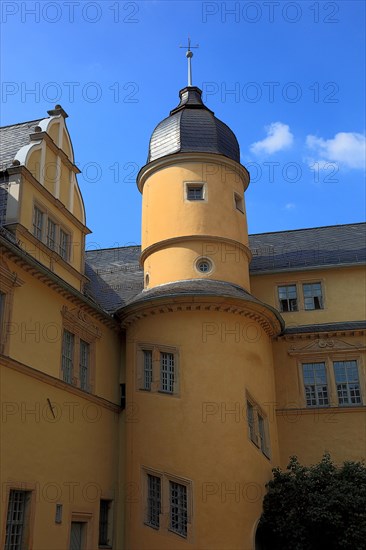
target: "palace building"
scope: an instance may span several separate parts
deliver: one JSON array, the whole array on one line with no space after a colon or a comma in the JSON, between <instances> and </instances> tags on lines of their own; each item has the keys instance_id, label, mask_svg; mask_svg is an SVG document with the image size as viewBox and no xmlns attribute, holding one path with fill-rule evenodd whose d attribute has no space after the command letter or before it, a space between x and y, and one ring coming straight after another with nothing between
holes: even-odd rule
<instances>
[{"instance_id":1,"label":"palace building","mask_svg":"<svg viewBox=\"0 0 366 550\"><path fill-rule=\"evenodd\" d=\"M7 550L238 550L254 550L264 494L274 466L285 467L295 453L304 464L318 462L326 449L336 462L365 458L365 423L365 224L359 223L250 235L246 227L245 194L250 175L240 161L239 144L233 132L202 102L201 90L191 84L179 92L180 102L151 134L147 163L138 174L137 185L142 197L141 246L85 251L86 211L78 183L72 143L66 125L67 113L57 104L48 117L1 128L0 220L1 390L2 394L1 459L1 546Z\"/></svg>"}]
</instances>

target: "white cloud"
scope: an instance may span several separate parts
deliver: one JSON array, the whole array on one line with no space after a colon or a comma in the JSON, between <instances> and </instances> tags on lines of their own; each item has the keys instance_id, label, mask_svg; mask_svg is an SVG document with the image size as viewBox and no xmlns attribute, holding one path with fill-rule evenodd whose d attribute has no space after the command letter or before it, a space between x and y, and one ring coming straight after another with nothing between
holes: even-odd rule
<instances>
[{"instance_id":1,"label":"white cloud","mask_svg":"<svg viewBox=\"0 0 366 550\"><path fill-rule=\"evenodd\" d=\"M267 137L260 141L253 143L250 148L251 151L256 154L265 153L271 154L284 149L291 147L294 137L290 130L289 126L283 123L279 122L275 122L264 128L267 133Z\"/></svg>"},{"instance_id":2,"label":"white cloud","mask_svg":"<svg viewBox=\"0 0 366 550\"><path fill-rule=\"evenodd\" d=\"M365 165L365 153L366 145L365 136L361 134L353 132L339 132L332 138L327 140L313 135L308 135L306 139L306 144L308 148L314 151L319 158L319 162L331 162L344 165L350 168L363 168ZM312 158L310 162L315 162Z\"/></svg>"},{"instance_id":3,"label":"white cloud","mask_svg":"<svg viewBox=\"0 0 366 550\"><path fill-rule=\"evenodd\" d=\"M297 206L293 203L288 203L285 205L285 209L288 210L292 210Z\"/></svg>"}]
</instances>

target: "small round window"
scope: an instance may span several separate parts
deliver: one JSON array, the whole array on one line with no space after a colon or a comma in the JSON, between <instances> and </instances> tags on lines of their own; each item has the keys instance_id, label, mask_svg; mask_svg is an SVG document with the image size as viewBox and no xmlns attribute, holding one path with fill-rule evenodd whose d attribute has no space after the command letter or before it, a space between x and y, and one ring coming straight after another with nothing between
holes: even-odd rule
<instances>
[{"instance_id":1,"label":"small round window","mask_svg":"<svg viewBox=\"0 0 366 550\"><path fill-rule=\"evenodd\" d=\"M196 265L199 272L204 273L209 273L212 269L212 264L210 260L205 258L203 259L198 260Z\"/></svg>"}]
</instances>

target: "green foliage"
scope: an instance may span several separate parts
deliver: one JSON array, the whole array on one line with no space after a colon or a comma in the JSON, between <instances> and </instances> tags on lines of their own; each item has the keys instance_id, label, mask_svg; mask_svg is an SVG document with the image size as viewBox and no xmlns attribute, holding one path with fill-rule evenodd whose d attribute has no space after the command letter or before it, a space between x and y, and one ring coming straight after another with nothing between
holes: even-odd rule
<instances>
[{"instance_id":1,"label":"green foliage","mask_svg":"<svg viewBox=\"0 0 366 550\"><path fill-rule=\"evenodd\" d=\"M295 456L291 458L286 471L277 468L273 469L273 478L267 485L268 491L264 499L262 516L259 525L260 538L264 540L263 547L272 550L364 550L366 546L366 465L359 462L346 462L341 466L336 466L327 452L318 464L308 467L301 465Z\"/></svg>"}]
</instances>

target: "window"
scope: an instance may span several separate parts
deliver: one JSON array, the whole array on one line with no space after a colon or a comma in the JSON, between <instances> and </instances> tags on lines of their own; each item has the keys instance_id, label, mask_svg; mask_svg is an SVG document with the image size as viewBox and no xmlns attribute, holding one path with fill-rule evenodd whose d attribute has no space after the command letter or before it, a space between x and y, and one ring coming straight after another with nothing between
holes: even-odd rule
<instances>
[{"instance_id":1,"label":"window","mask_svg":"<svg viewBox=\"0 0 366 550\"><path fill-rule=\"evenodd\" d=\"M152 350L143 350L144 363L143 374L143 389L150 391L151 390L152 374Z\"/></svg>"},{"instance_id":2,"label":"window","mask_svg":"<svg viewBox=\"0 0 366 550\"><path fill-rule=\"evenodd\" d=\"M180 484L173 481L169 481L170 509L170 516L169 529L174 532L184 537L188 536L187 535L188 512L187 503L187 486Z\"/></svg>"},{"instance_id":3,"label":"window","mask_svg":"<svg viewBox=\"0 0 366 550\"><path fill-rule=\"evenodd\" d=\"M322 290L321 283L309 283L303 284L304 304L305 310L314 310L323 309L323 305Z\"/></svg>"},{"instance_id":4,"label":"window","mask_svg":"<svg viewBox=\"0 0 366 550\"><path fill-rule=\"evenodd\" d=\"M43 227L44 213L36 206L34 207L33 218L33 233L36 238L40 240L42 240L43 236Z\"/></svg>"},{"instance_id":5,"label":"window","mask_svg":"<svg viewBox=\"0 0 366 550\"><path fill-rule=\"evenodd\" d=\"M73 368L74 346L74 335L65 329L63 334L62 351L62 364L63 380L71 385L73 381Z\"/></svg>"},{"instance_id":6,"label":"window","mask_svg":"<svg viewBox=\"0 0 366 550\"><path fill-rule=\"evenodd\" d=\"M55 220L56 219L51 218L45 208L42 209L35 204L33 212L33 233L36 238L46 244L48 248L55 251L66 261L70 260L71 236L68 232L61 228L60 223Z\"/></svg>"},{"instance_id":7,"label":"window","mask_svg":"<svg viewBox=\"0 0 366 550\"><path fill-rule=\"evenodd\" d=\"M261 409L258 405L251 397L247 396L247 415L248 431L250 440L261 450L264 455L268 458L270 457L269 450L269 441L267 419Z\"/></svg>"},{"instance_id":8,"label":"window","mask_svg":"<svg viewBox=\"0 0 366 550\"><path fill-rule=\"evenodd\" d=\"M187 526L191 523L192 495L192 489L190 480L178 478L167 473L163 473L143 468L144 472L144 500L146 504L143 521L145 525L166 534L169 531L189 540L190 533ZM160 516L165 509L168 516L168 522L160 521Z\"/></svg>"},{"instance_id":9,"label":"window","mask_svg":"<svg viewBox=\"0 0 366 550\"><path fill-rule=\"evenodd\" d=\"M161 502L161 478L155 475L147 474L147 514L146 523L150 526L155 528L159 528L160 524Z\"/></svg>"},{"instance_id":10,"label":"window","mask_svg":"<svg viewBox=\"0 0 366 550\"><path fill-rule=\"evenodd\" d=\"M333 362L335 380L339 405L356 405L362 403L360 389L358 370L356 360L349 361L337 361Z\"/></svg>"},{"instance_id":11,"label":"window","mask_svg":"<svg viewBox=\"0 0 366 550\"><path fill-rule=\"evenodd\" d=\"M24 550L28 547L27 540L27 531L29 528L29 506L31 493L30 491L10 490L7 517L6 529L5 550Z\"/></svg>"},{"instance_id":12,"label":"window","mask_svg":"<svg viewBox=\"0 0 366 550\"><path fill-rule=\"evenodd\" d=\"M209 259L205 258L200 258L196 263L196 267L199 272L206 274L212 271L212 263Z\"/></svg>"},{"instance_id":13,"label":"window","mask_svg":"<svg viewBox=\"0 0 366 550\"><path fill-rule=\"evenodd\" d=\"M239 195L236 193L234 193L234 196L235 208L241 212L244 213L244 204L243 197Z\"/></svg>"},{"instance_id":14,"label":"window","mask_svg":"<svg viewBox=\"0 0 366 550\"><path fill-rule=\"evenodd\" d=\"M80 340L80 360L79 364L80 372L80 387L82 390L89 391L89 365L90 347L89 343L84 341L85 340Z\"/></svg>"},{"instance_id":15,"label":"window","mask_svg":"<svg viewBox=\"0 0 366 550\"><path fill-rule=\"evenodd\" d=\"M110 518L110 512L112 501L103 499L101 499L100 502L99 525L99 543L98 541L99 546L107 546L111 547Z\"/></svg>"},{"instance_id":16,"label":"window","mask_svg":"<svg viewBox=\"0 0 366 550\"><path fill-rule=\"evenodd\" d=\"M47 245L50 249L55 250L56 248L56 238L57 228L56 224L52 219L48 218L47 225Z\"/></svg>"},{"instance_id":17,"label":"window","mask_svg":"<svg viewBox=\"0 0 366 550\"><path fill-rule=\"evenodd\" d=\"M316 406L320 407L329 405L326 369L324 361L317 363L307 363L303 364L303 375L305 390L306 406L311 407Z\"/></svg>"},{"instance_id":18,"label":"window","mask_svg":"<svg viewBox=\"0 0 366 550\"><path fill-rule=\"evenodd\" d=\"M289 285L285 286L278 286L278 294L280 306L280 310L283 312L289 312L298 310L297 296L297 292L296 285Z\"/></svg>"},{"instance_id":19,"label":"window","mask_svg":"<svg viewBox=\"0 0 366 550\"><path fill-rule=\"evenodd\" d=\"M203 184L187 184L187 199L190 201L199 201L204 199L204 188Z\"/></svg>"},{"instance_id":20,"label":"window","mask_svg":"<svg viewBox=\"0 0 366 550\"><path fill-rule=\"evenodd\" d=\"M247 417L249 430L250 438L254 443L257 443L257 440L255 430L254 412L254 408L251 402L247 401Z\"/></svg>"},{"instance_id":21,"label":"window","mask_svg":"<svg viewBox=\"0 0 366 550\"><path fill-rule=\"evenodd\" d=\"M172 353L160 352L160 390L169 393L173 393L174 389L174 354Z\"/></svg>"},{"instance_id":22,"label":"window","mask_svg":"<svg viewBox=\"0 0 366 550\"><path fill-rule=\"evenodd\" d=\"M69 258L69 253L70 237L68 233L67 233L62 229L60 229L60 238L59 253L62 258L67 261Z\"/></svg>"},{"instance_id":23,"label":"window","mask_svg":"<svg viewBox=\"0 0 366 550\"><path fill-rule=\"evenodd\" d=\"M178 367L179 363L178 356L178 350L174 347L144 343L137 346L136 369L136 383L137 389L147 392L158 392L168 395L178 395L179 391L179 384Z\"/></svg>"}]
</instances>

